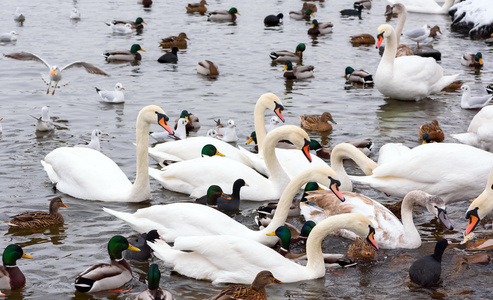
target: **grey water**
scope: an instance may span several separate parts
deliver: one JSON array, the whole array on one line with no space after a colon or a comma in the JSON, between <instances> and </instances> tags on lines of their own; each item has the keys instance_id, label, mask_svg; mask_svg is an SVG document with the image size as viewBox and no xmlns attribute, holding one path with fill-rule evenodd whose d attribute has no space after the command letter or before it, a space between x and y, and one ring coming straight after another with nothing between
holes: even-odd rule
<instances>
[{"instance_id":1,"label":"grey water","mask_svg":"<svg viewBox=\"0 0 493 300\"><path fill-rule=\"evenodd\" d=\"M372 9L363 11L362 18L340 18L339 10L353 7L353 1L316 1L319 10L314 14L319 22L334 22L333 33L314 38L306 34L310 23L289 18L288 11L301 9L302 1L251 1L209 0L208 10L237 8L240 14L236 22L210 23L205 16L186 14L186 1L155 1L150 9L145 9L134 0L26 1L3 1L0 13L0 28L4 33L14 30L19 34L17 44L0 44L1 54L28 50L61 67L76 60L94 63L112 76L106 77L89 74L80 69L66 70L62 86L54 95L46 95L47 68L40 63L12 60L0 55L0 115L3 132L0 136L0 221L27 210L48 210L48 199L59 194L68 208L60 210L66 219L64 225L34 232L13 230L0 223L0 252L10 243L18 243L34 260L21 259L17 262L27 279L25 287L15 291L6 291L8 299L132 299L144 289L148 263L130 262L135 278L125 285L121 293L105 292L88 295L75 292L73 278L92 264L109 260L106 248L109 238L117 234L128 236L135 233L129 226L102 211L102 207L131 212L151 205L188 199L187 195L169 192L151 179L152 199L141 203L112 203L80 200L54 191L40 163L44 156L57 147L88 143L93 128L98 128L109 135L102 138L102 152L114 160L133 181L135 174L135 121L140 108L150 104L160 105L173 121L184 108L201 118L202 128L193 135L202 135L215 126L214 120L234 119L240 139L237 145L243 145L253 129L253 107L259 96L267 92L274 92L284 103L286 124L299 125L299 115L330 112L337 123L331 133L309 132L310 136L329 148L341 142L369 137L376 144L371 158L377 160L379 147L390 142L400 142L410 147L418 145L418 129L421 124L437 119L445 133L445 142L455 142L449 135L466 131L470 121L477 111L468 111L460 109L460 92L441 93L417 102L395 101L384 97L375 88L349 86L343 77L346 66L367 70L374 74L381 58L374 46L353 47L349 42L349 36L362 33L376 34L378 26L386 22L384 14L386 1L374 0ZM267 287L269 299L366 299L491 298L492 265L472 264L459 267L464 251L458 246L467 223L463 216L469 203L462 202L449 205L448 213L455 226L454 231L445 231L432 216L424 212L416 215L415 222L423 240L422 247L412 250L380 250L378 261L327 272L325 278L309 281ZM408 14L405 29L428 24L439 25L443 33L432 45L442 53L441 64L446 74L459 74L459 78L470 85L473 94L484 93L485 84L493 83L492 67L493 48L450 31L450 18L445 15ZM444 254L442 282L436 289L421 289L410 284L407 271L414 259L432 252L436 241L442 238L450 239L453 243ZM155 258L163 273L161 286L172 292L176 299L207 299L225 287L177 275ZM293 50L300 41L307 45L302 64L315 66L315 78L296 81L283 79L282 65L272 64L268 54L276 50ZM158 64L157 59L165 52L157 46L161 38L186 32L190 39L188 48L179 51L177 64ZM129 48L135 42L144 49L140 63L107 64L101 54L108 50ZM116 19L134 19L140 16L148 23L142 33L122 36L113 35L104 23ZM38 117L44 104L48 107L58 129L45 136L35 134L35 121L30 115ZM125 103L116 105L102 103L94 87L111 90L118 81L125 87ZM217 62L221 75L216 79L209 79L196 74L196 63L204 58ZM460 66L461 54L482 51L485 65L480 71ZM330 236L323 243L324 252L344 253L352 241ZM357 184L355 190L382 202L392 203L400 199ZM260 203L244 202L239 220L253 228L253 211ZM283 26L265 28L263 17L280 12L285 15ZM21 25L13 21L13 14L17 5L23 9L27 19ZM491 222L485 222L476 230L479 237L491 236ZM83 15L80 21L71 21L68 16L75 5ZM348 165L350 172L360 172L354 166ZM301 224L301 219L292 219L292 223ZM412 44L403 37L400 42ZM151 160L150 167L159 167ZM388 22L395 26L396 18Z\"/></svg>"}]
</instances>

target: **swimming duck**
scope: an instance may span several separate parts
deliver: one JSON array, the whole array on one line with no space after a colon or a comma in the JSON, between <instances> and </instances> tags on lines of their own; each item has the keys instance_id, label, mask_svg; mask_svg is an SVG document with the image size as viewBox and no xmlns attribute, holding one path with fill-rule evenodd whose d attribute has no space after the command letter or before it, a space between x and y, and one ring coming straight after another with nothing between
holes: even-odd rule
<instances>
[{"instance_id":1,"label":"swimming duck","mask_svg":"<svg viewBox=\"0 0 493 300\"><path fill-rule=\"evenodd\" d=\"M469 235L477 226L480 222L484 218L493 211L493 171L491 171L488 178L486 185L483 191L470 205L465 215L466 219L468 219L468 224L465 231L464 235Z\"/></svg>"},{"instance_id":2,"label":"swimming duck","mask_svg":"<svg viewBox=\"0 0 493 300\"><path fill-rule=\"evenodd\" d=\"M363 5L356 3L354 5L354 9L345 9L340 11L341 15L344 16L359 16L361 19L361 12L364 7Z\"/></svg>"},{"instance_id":3,"label":"swimming duck","mask_svg":"<svg viewBox=\"0 0 493 300\"><path fill-rule=\"evenodd\" d=\"M217 137L225 142L235 142L239 139L236 133L236 126L234 120L230 119L229 119L226 125L226 126L221 125L219 120L218 121L217 132L221 135Z\"/></svg>"},{"instance_id":4,"label":"swimming duck","mask_svg":"<svg viewBox=\"0 0 493 300\"><path fill-rule=\"evenodd\" d=\"M322 242L326 235L340 229L346 229L354 232L359 236L368 238L378 250L378 246L374 240L374 230L369 220L360 214L354 213L330 217L317 225L309 235L306 248L307 254L307 263L306 267L287 259L271 248L256 241L231 235L183 236L176 238L172 248L163 240L157 240L149 246L154 250L155 255L162 260L176 272L196 279L211 280L213 284L229 282L234 283L250 283L259 271L269 268L278 279L285 283L296 282L324 277L326 273L325 265L321 249Z\"/></svg>"},{"instance_id":5,"label":"swimming duck","mask_svg":"<svg viewBox=\"0 0 493 300\"><path fill-rule=\"evenodd\" d=\"M173 300L175 299L170 292L159 287L159 283L161 278L161 273L157 264L151 264L148 272L147 281L148 288L137 296L135 299L138 300Z\"/></svg>"},{"instance_id":6,"label":"swimming duck","mask_svg":"<svg viewBox=\"0 0 493 300\"><path fill-rule=\"evenodd\" d=\"M153 1L151 0L141 0L139 1L138 2L138 3L143 5L144 8L148 8L152 6Z\"/></svg>"},{"instance_id":7,"label":"swimming duck","mask_svg":"<svg viewBox=\"0 0 493 300\"><path fill-rule=\"evenodd\" d=\"M169 242L174 242L177 237L184 236L209 235L232 235L254 240L269 246L272 246L277 243L278 239L270 236L266 236L266 233L272 232L278 227L284 224L288 215L292 200L303 185L308 182L313 181L325 186L331 187L334 192L339 194L337 180L333 179L330 175L335 173L328 167L316 167L299 173L288 185L279 199L278 207L269 226L260 231L253 230L231 218L225 214L205 205L199 205L195 203L174 203L163 205L154 205L150 207L139 209L134 214L116 211L107 208L103 208L104 211L124 221L138 232L146 232L152 229L157 229L165 240ZM344 202L344 197L340 199Z\"/></svg>"},{"instance_id":8,"label":"swimming duck","mask_svg":"<svg viewBox=\"0 0 493 300\"><path fill-rule=\"evenodd\" d=\"M313 3L303 2L302 8L301 10L302 12L307 10L308 9L309 9L314 13L318 11L318 9L316 5L316 4Z\"/></svg>"},{"instance_id":9,"label":"swimming duck","mask_svg":"<svg viewBox=\"0 0 493 300\"><path fill-rule=\"evenodd\" d=\"M199 61L197 67L197 73L202 75L209 76L218 76L219 74L218 66L213 62L209 60L201 60L203 61Z\"/></svg>"},{"instance_id":10,"label":"swimming duck","mask_svg":"<svg viewBox=\"0 0 493 300\"><path fill-rule=\"evenodd\" d=\"M196 131L201 128L200 127L201 125L198 117L192 113L191 113L186 110L182 110L179 117L175 119L175 130L177 127L179 119L184 118L189 122L186 125L186 131L187 135L190 131Z\"/></svg>"},{"instance_id":11,"label":"swimming duck","mask_svg":"<svg viewBox=\"0 0 493 300\"><path fill-rule=\"evenodd\" d=\"M177 52L178 54L178 49L177 47L173 47L171 51L171 52L166 53L160 57L158 58L158 62L161 63L175 63L178 61Z\"/></svg>"},{"instance_id":12,"label":"swimming duck","mask_svg":"<svg viewBox=\"0 0 493 300\"><path fill-rule=\"evenodd\" d=\"M332 31L333 24L330 22L318 22L315 18L312 22L311 28L309 29L308 29L307 33L310 35L318 35L325 34L333 32Z\"/></svg>"},{"instance_id":13,"label":"swimming duck","mask_svg":"<svg viewBox=\"0 0 493 300\"><path fill-rule=\"evenodd\" d=\"M427 133L430 140L433 141L438 142L442 142L444 139L444 134L439 125L437 120L434 120L430 123L426 123L420 126L418 136L419 136L419 140L421 141L423 140L423 136L426 132Z\"/></svg>"},{"instance_id":14,"label":"swimming duck","mask_svg":"<svg viewBox=\"0 0 493 300\"><path fill-rule=\"evenodd\" d=\"M490 94L472 97L471 95L470 88L468 85L463 85L459 88L462 92L461 103L461 108L466 109L478 109L488 105L493 98L493 95Z\"/></svg>"},{"instance_id":15,"label":"swimming duck","mask_svg":"<svg viewBox=\"0 0 493 300\"><path fill-rule=\"evenodd\" d=\"M379 48L384 38L388 38L385 49L374 77L375 86L384 96L400 100L419 100L435 93L439 92L455 80L458 74L450 76L443 76L443 68L432 58L427 58L416 56L405 56L396 58L397 47L396 36L393 27L387 24L384 24L378 27L378 37L376 47Z\"/></svg>"},{"instance_id":16,"label":"swimming duck","mask_svg":"<svg viewBox=\"0 0 493 300\"><path fill-rule=\"evenodd\" d=\"M15 59L25 61L35 61L43 63L46 67L50 69L50 80L48 84L48 88L47 93L48 94L51 87L51 83L54 83L52 94L53 96L58 85L62 78L62 71L65 70L76 67L81 67L85 69L88 73L93 74L108 76L110 76L99 68L91 64L84 62L80 61L76 61L69 64L61 68L55 65L51 66L43 59L37 55L29 52L20 52L13 53L7 54L3 56Z\"/></svg>"},{"instance_id":17,"label":"swimming duck","mask_svg":"<svg viewBox=\"0 0 493 300\"><path fill-rule=\"evenodd\" d=\"M4 33L0 35L0 42L5 43L15 42L17 41L17 37L19 34L14 31L12 31L8 33Z\"/></svg>"},{"instance_id":18,"label":"swimming duck","mask_svg":"<svg viewBox=\"0 0 493 300\"><path fill-rule=\"evenodd\" d=\"M445 202L440 198L421 191L416 190L410 192L405 196L401 206L402 223L386 208L378 202L359 193L347 192L342 192L346 200L342 205L339 200L333 198L330 194L323 191L312 191L308 192L307 200L315 202L321 208L325 211L328 216L354 212L359 212L372 221L376 232L375 236L375 240L380 247L386 249L414 249L421 246L421 237L414 224L413 219L413 207L415 203L422 205L431 213L439 219L449 230L454 229L450 221L449 221L445 206ZM337 232L341 236L354 239L355 234L346 232ZM306 205L306 203L301 203L300 206Z\"/></svg>"},{"instance_id":19,"label":"swimming duck","mask_svg":"<svg viewBox=\"0 0 493 300\"><path fill-rule=\"evenodd\" d=\"M160 47L165 48L171 48L176 47L180 49L186 49L187 47L187 40L189 40L189 39L186 34L187 33L182 32L177 36L172 36L165 38L162 39L160 43Z\"/></svg>"},{"instance_id":20,"label":"swimming duck","mask_svg":"<svg viewBox=\"0 0 493 300\"><path fill-rule=\"evenodd\" d=\"M127 249L135 251L141 251L128 243L127 239L120 235L116 235L109 240L107 249L111 260L110 264L104 263L95 264L78 275L75 279L75 287L78 292L89 293L118 288L132 279L132 272L129 264L125 260L122 255L122 252Z\"/></svg>"},{"instance_id":21,"label":"swimming duck","mask_svg":"<svg viewBox=\"0 0 493 300\"><path fill-rule=\"evenodd\" d=\"M350 82L355 83L372 84L373 82L373 78L371 74L368 71L364 70L355 70L351 67L349 66L345 68L345 73L344 77Z\"/></svg>"},{"instance_id":22,"label":"swimming duck","mask_svg":"<svg viewBox=\"0 0 493 300\"><path fill-rule=\"evenodd\" d=\"M215 206L217 205L217 199L220 197L224 196L224 193L220 186L216 185L211 185L207 190L207 191L206 195L199 197L195 200L195 203L199 203L204 205Z\"/></svg>"},{"instance_id":23,"label":"swimming duck","mask_svg":"<svg viewBox=\"0 0 493 300\"><path fill-rule=\"evenodd\" d=\"M137 52L140 51L147 52L138 44L133 44L130 49L131 50L116 50L103 53L103 55L107 61L138 61L142 59L142 58L141 54Z\"/></svg>"},{"instance_id":24,"label":"swimming duck","mask_svg":"<svg viewBox=\"0 0 493 300\"><path fill-rule=\"evenodd\" d=\"M12 244L6 247L2 255L3 266L0 266L0 289L9 290L13 290L18 289L25 285L26 280L24 275L21 270L17 267L16 261L21 258L27 258L32 259L32 257L24 253L21 247L15 244Z\"/></svg>"},{"instance_id":25,"label":"swimming duck","mask_svg":"<svg viewBox=\"0 0 493 300\"><path fill-rule=\"evenodd\" d=\"M461 143L473 146L482 149L486 151L493 151L493 136L492 132L493 124L493 105L484 107L474 116L469 125L466 133L452 134L451 136L456 139Z\"/></svg>"},{"instance_id":26,"label":"swimming duck","mask_svg":"<svg viewBox=\"0 0 493 300\"><path fill-rule=\"evenodd\" d=\"M130 259L142 261L148 260L151 256L151 250L147 243L149 241L151 242L155 240L160 238L157 230L154 229L147 232L141 234L137 234L130 236L127 240L131 245L140 250L141 251L136 251L128 249L123 251L123 257L126 259Z\"/></svg>"},{"instance_id":27,"label":"swimming duck","mask_svg":"<svg viewBox=\"0 0 493 300\"><path fill-rule=\"evenodd\" d=\"M188 14L189 13L193 13L197 12L203 15L204 14L206 13L207 9L206 5L208 5L206 1L207 0L201 0L200 3L189 3L186 8Z\"/></svg>"},{"instance_id":28,"label":"swimming duck","mask_svg":"<svg viewBox=\"0 0 493 300\"><path fill-rule=\"evenodd\" d=\"M285 60L285 65L283 70L284 72L283 76L287 79L304 79L308 78L313 77L313 74L314 66L308 65L310 66L302 66L300 65L292 67L294 66L290 60Z\"/></svg>"},{"instance_id":29,"label":"swimming duck","mask_svg":"<svg viewBox=\"0 0 493 300\"><path fill-rule=\"evenodd\" d=\"M60 207L67 207L62 201L61 197L55 197L50 201L49 212L40 211L36 211L26 212L10 217L12 219L5 223L16 228L41 228L64 223L64 219L61 213L58 212Z\"/></svg>"},{"instance_id":30,"label":"swimming duck","mask_svg":"<svg viewBox=\"0 0 493 300\"><path fill-rule=\"evenodd\" d=\"M351 244L347 252L347 257L351 259L356 259L373 260L376 256L376 251L372 244L367 241L369 240L363 239L358 236L354 240L353 244Z\"/></svg>"},{"instance_id":31,"label":"swimming duck","mask_svg":"<svg viewBox=\"0 0 493 300\"><path fill-rule=\"evenodd\" d=\"M283 16L282 12L277 15L269 15L264 18L264 25L269 26L277 26L281 24L282 24Z\"/></svg>"},{"instance_id":32,"label":"swimming duck","mask_svg":"<svg viewBox=\"0 0 493 300\"><path fill-rule=\"evenodd\" d=\"M350 36L350 41L353 45L360 45L362 44L371 45L375 44L375 40L373 36L370 34L360 34L358 35Z\"/></svg>"},{"instance_id":33,"label":"swimming duck","mask_svg":"<svg viewBox=\"0 0 493 300\"><path fill-rule=\"evenodd\" d=\"M475 53L477 54L464 54L461 58L461 64L465 66L476 67L474 68L479 68L483 67L482 53L480 52Z\"/></svg>"},{"instance_id":34,"label":"swimming duck","mask_svg":"<svg viewBox=\"0 0 493 300\"><path fill-rule=\"evenodd\" d=\"M372 0L359 0L355 2L354 1L354 5L356 8L356 4L362 5L364 9L370 9L372 5Z\"/></svg>"},{"instance_id":35,"label":"swimming duck","mask_svg":"<svg viewBox=\"0 0 493 300\"><path fill-rule=\"evenodd\" d=\"M267 294L265 288L265 286L272 283L280 284L284 283L275 278L270 271L265 270L259 272L255 278L250 286L234 285L230 286L214 296L211 300L243 299L244 300L267 300Z\"/></svg>"},{"instance_id":36,"label":"swimming duck","mask_svg":"<svg viewBox=\"0 0 493 300\"><path fill-rule=\"evenodd\" d=\"M37 120L36 125L36 131L44 132L51 131L55 129L55 126L49 115L48 110L48 106L43 106L42 109L42 115L39 119L33 116L31 116Z\"/></svg>"},{"instance_id":37,"label":"swimming duck","mask_svg":"<svg viewBox=\"0 0 493 300\"><path fill-rule=\"evenodd\" d=\"M125 89L121 83L116 83L114 89L114 91L110 91L102 90L96 87L95 86L96 91L100 96L103 102L110 103L124 103L124 95L122 91L122 90L126 90Z\"/></svg>"},{"instance_id":38,"label":"swimming duck","mask_svg":"<svg viewBox=\"0 0 493 300\"><path fill-rule=\"evenodd\" d=\"M423 287L429 287L436 286L440 280L441 272L441 266L442 256L444 252L447 247L451 242L445 239L442 239L436 243L435 249L433 254L431 255L424 256L417 260L410 266L409 271L409 275L411 280L415 283Z\"/></svg>"},{"instance_id":39,"label":"swimming duck","mask_svg":"<svg viewBox=\"0 0 493 300\"><path fill-rule=\"evenodd\" d=\"M406 8L408 12L412 12L430 14L448 14L449 9L454 4L455 0L446 0L440 7L435 1L423 0L387 0L391 3L394 4L398 2L403 4Z\"/></svg>"},{"instance_id":40,"label":"swimming duck","mask_svg":"<svg viewBox=\"0 0 493 300\"><path fill-rule=\"evenodd\" d=\"M321 131L327 131L332 130L332 126L329 122L329 121L335 124L337 124L333 119L330 113L329 112L325 112L321 115L306 115L300 116L301 126L303 128L308 129L306 130Z\"/></svg>"},{"instance_id":41,"label":"swimming duck","mask_svg":"<svg viewBox=\"0 0 493 300\"><path fill-rule=\"evenodd\" d=\"M114 20L110 23L117 24L131 24L131 28L139 30L141 30L144 28L143 24L147 24L141 17L137 17L135 21L119 20Z\"/></svg>"},{"instance_id":42,"label":"swimming duck","mask_svg":"<svg viewBox=\"0 0 493 300\"><path fill-rule=\"evenodd\" d=\"M269 56L273 60L271 61L280 62L284 62L288 60L292 62L298 62L302 60L302 55L306 48L306 45L303 43L301 43L296 46L295 52L292 52L285 50L271 52Z\"/></svg>"},{"instance_id":43,"label":"swimming duck","mask_svg":"<svg viewBox=\"0 0 493 300\"><path fill-rule=\"evenodd\" d=\"M234 21L237 19L236 14L240 15L238 11L235 7L233 7L228 10L221 10L213 11L208 13L208 20L215 21Z\"/></svg>"},{"instance_id":44,"label":"swimming duck","mask_svg":"<svg viewBox=\"0 0 493 300\"><path fill-rule=\"evenodd\" d=\"M302 20L309 21L310 19L310 17L314 17L313 15L313 11L310 9L303 9L299 11L290 11L289 14L290 17L296 20Z\"/></svg>"},{"instance_id":45,"label":"swimming duck","mask_svg":"<svg viewBox=\"0 0 493 300\"><path fill-rule=\"evenodd\" d=\"M130 182L127 176L115 162L100 152L81 147L61 147L49 152L41 162L55 188L61 192L80 199L106 201L136 202L150 199L150 189L148 171L148 152L149 130L151 124L158 124L169 132L174 133L167 123L169 119L160 106L150 105L141 109L137 118L136 127L136 175L134 185Z\"/></svg>"}]
</instances>

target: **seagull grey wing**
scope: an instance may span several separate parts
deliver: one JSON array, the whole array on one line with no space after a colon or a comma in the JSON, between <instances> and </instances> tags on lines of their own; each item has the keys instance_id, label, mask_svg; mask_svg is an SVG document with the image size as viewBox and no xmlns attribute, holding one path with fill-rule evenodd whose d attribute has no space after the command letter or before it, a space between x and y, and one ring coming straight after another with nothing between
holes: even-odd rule
<instances>
[{"instance_id":1,"label":"seagull grey wing","mask_svg":"<svg viewBox=\"0 0 493 300\"><path fill-rule=\"evenodd\" d=\"M110 76L110 75L104 72L104 71L97 67L89 63L79 61L75 61L63 67L61 70L69 69L75 67L83 67L88 73L102 75L106 76Z\"/></svg>"},{"instance_id":2,"label":"seagull grey wing","mask_svg":"<svg viewBox=\"0 0 493 300\"><path fill-rule=\"evenodd\" d=\"M102 99L108 101L113 101L115 97L115 92L113 91L100 91L98 92Z\"/></svg>"},{"instance_id":3,"label":"seagull grey wing","mask_svg":"<svg viewBox=\"0 0 493 300\"><path fill-rule=\"evenodd\" d=\"M425 35L426 32L425 31L423 28L414 28L416 29L412 29L406 32L405 33L406 36L412 39L415 38L421 37L421 36Z\"/></svg>"},{"instance_id":4,"label":"seagull grey wing","mask_svg":"<svg viewBox=\"0 0 493 300\"><path fill-rule=\"evenodd\" d=\"M489 95L485 95L487 96L473 97L471 97L469 101L469 103L470 107L475 108L479 108L483 107L489 103L493 98L493 96Z\"/></svg>"},{"instance_id":5,"label":"seagull grey wing","mask_svg":"<svg viewBox=\"0 0 493 300\"><path fill-rule=\"evenodd\" d=\"M11 58L24 61L36 61L40 62L44 64L50 69L51 67L45 60L35 54L29 52L25 52L24 51L20 52L17 52L8 54L4 54L5 57Z\"/></svg>"}]
</instances>

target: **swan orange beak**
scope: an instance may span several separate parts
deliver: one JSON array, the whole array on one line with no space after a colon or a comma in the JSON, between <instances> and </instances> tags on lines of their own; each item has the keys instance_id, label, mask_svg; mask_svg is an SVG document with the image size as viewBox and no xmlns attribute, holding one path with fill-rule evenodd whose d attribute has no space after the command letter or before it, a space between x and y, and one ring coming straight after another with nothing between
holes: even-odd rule
<instances>
[{"instance_id":1,"label":"swan orange beak","mask_svg":"<svg viewBox=\"0 0 493 300\"><path fill-rule=\"evenodd\" d=\"M370 229L370 231L367 237L367 240L378 250L379 248L374 238L375 230L371 225L368 225Z\"/></svg>"},{"instance_id":2,"label":"swan orange beak","mask_svg":"<svg viewBox=\"0 0 493 300\"><path fill-rule=\"evenodd\" d=\"M480 218L478 215L478 207L475 207L477 208L467 211L466 215L466 219L468 219L468 224L466 228L465 235L467 235L471 233L476 227L479 224Z\"/></svg>"},{"instance_id":3,"label":"swan orange beak","mask_svg":"<svg viewBox=\"0 0 493 300\"><path fill-rule=\"evenodd\" d=\"M379 48L380 47L382 42L384 38L383 36L383 32L377 35L377 39L376 48Z\"/></svg>"},{"instance_id":4,"label":"swan orange beak","mask_svg":"<svg viewBox=\"0 0 493 300\"><path fill-rule=\"evenodd\" d=\"M275 113L284 124L285 120L282 114L282 112L284 109L284 107L280 104L276 102L275 103L275 107L274 111Z\"/></svg>"},{"instance_id":5,"label":"swan orange beak","mask_svg":"<svg viewBox=\"0 0 493 300\"><path fill-rule=\"evenodd\" d=\"M156 113L158 117L158 124L171 134L174 134L174 132L172 128L168 125L169 118L164 114L157 112Z\"/></svg>"},{"instance_id":6,"label":"swan orange beak","mask_svg":"<svg viewBox=\"0 0 493 300\"><path fill-rule=\"evenodd\" d=\"M310 150L310 140L309 142L306 138L305 141L304 145L301 149L305 156L309 161L309 162L313 162L312 161Z\"/></svg>"},{"instance_id":7,"label":"swan orange beak","mask_svg":"<svg viewBox=\"0 0 493 300\"><path fill-rule=\"evenodd\" d=\"M341 185L340 181L329 176L330 184L329 188L336 196L341 202L345 202L345 198L341 191L339 190L339 186Z\"/></svg>"}]
</instances>

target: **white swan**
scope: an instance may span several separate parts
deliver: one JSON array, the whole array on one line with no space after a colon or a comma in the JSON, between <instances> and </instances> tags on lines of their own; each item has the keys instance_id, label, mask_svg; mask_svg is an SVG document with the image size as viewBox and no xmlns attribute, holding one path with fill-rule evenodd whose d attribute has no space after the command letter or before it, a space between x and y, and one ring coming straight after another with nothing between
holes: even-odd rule
<instances>
[{"instance_id":1,"label":"white swan","mask_svg":"<svg viewBox=\"0 0 493 300\"><path fill-rule=\"evenodd\" d=\"M493 169L489 175L488 180L486 186L484 190L470 205L466 213L466 219L468 219L468 224L465 233L467 235L472 232L482 219L493 211Z\"/></svg>"},{"instance_id":2,"label":"white swan","mask_svg":"<svg viewBox=\"0 0 493 300\"><path fill-rule=\"evenodd\" d=\"M282 192L289 182L290 179L281 166L276 156L275 147L280 140L289 140L295 145L300 148L302 153L306 156L301 158L311 161L309 137L303 129L293 125L284 125L270 132L265 140L264 153L266 164L270 175L268 179L253 169L241 163L226 157L203 157L195 159L178 162L165 167L161 170L153 169L149 169L149 175L160 182L166 189L177 192L190 194L193 197L199 197L205 194L210 185L218 185L224 190L228 190L233 184L236 179L241 178L245 180L250 186L241 190L241 199L256 201L274 200L279 198ZM222 153L221 149L217 150Z\"/></svg>"},{"instance_id":3,"label":"white swan","mask_svg":"<svg viewBox=\"0 0 493 300\"><path fill-rule=\"evenodd\" d=\"M430 143L418 146L406 151L401 151L399 155L384 159L384 163L378 165L349 143L340 143L333 148L331 155L331 161L332 167L341 181L341 190L352 191L352 184L351 180L368 185L383 192L399 197L403 197L412 190L421 190L433 195L441 197L447 204L470 199L472 195L479 194L493 165L493 154L471 146L453 143ZM343 158L353 159L359 167L363 169L368 176L348 176L343 165Z\"/></svg>"},{"instance_id":4,"label":"white swan","mask_svg":"<svg viewBox=\"0 0 493 300\"><path fill-rule=\"evenodd\" d=\"M259 271L269 269L276 278L286 283L315 279L325 276L326 270L321 245L326 235L336 230L345 229L352 231L362 237L366 238L378 249L373 237L374 231L371 221L360 214L346 214L330 217L313 228L307 240L306 250L307 254L307 263L306 267L296 263L283 256L273 249L255 241L233 236L200 236L180 237L176 239L172 248L162 240L157 240L153 243L148 243L153 250L156 256L162 260L175 271L183 275L197 279L210 280L215 284L228 282L246 284L251 282Z\"/></svg>"},{"instance_id":5,"label":"white swan","mask_svg":"<svg viewBox=\"0 0 493 300\"><path fill-rule=\"evenodd\" d=\"M408 12L422 13L429 14L448 14L448 11L453 4L454 4L455 0L446 0L441 7L433 0L388 0L391 4L400 3L404 4Z\"/></svg>"},{"instance_id":6,"label":"white swan","mask_svg":"<svg viewBox=\"0 0 493 300\"><path fill-rule=\"evenodd\" d=\"M194 203L173 203L165 205L156 205L138 210L133 214L115 211L107 208L102 208L105 212L109 213L126 222L135 230L141 233L147 232L153 229L157 229L167 242L174 242L177 237L182 236L213 235L233 235L254 240L269 246L273 246L278 241L278 237L266 236L266 234L273 231L278 227L284 224L289 213L289 209L294 198L303 184L312 181L329 186L333 192L340 195L338 187L340 182L332 178L337 174L329 167L315 167L310 170L301 173L289 183L279 200L278 206L274 214L271 224L264 229L259 231L252 230L223 213L211 207ZM342 195L340 201L344 201Z\"/></svg>"},{"instance_id":7,"label":"white swan","mask_svg":"<svg viewBox=\"0 0 493 300\"><path fill-rule=\"evenodd\" d=\"M452 134L451 137L455 138L460 142L466 144L488 151L493 151L493 106L486 106L481 109L473 118L468 128L466 133Z\"/></svg>"},{"instance_id":8,"label":"white swan","mask_svg":"<svg viewBox=\"0 0 493 300\"><path fill-rule=\"evenodd\" d=\"M419 100L440 91L454 81L458 74L449 76L443 76L443 69L434 59L429 57L409 56L395 57L397 49L396 36L393 27L387 24L384 24L378 27L378 35L377 48L380 46L384 38L387 38L386 46L374 77L375 86L382 94L388 97L400 100Z\"/></svg>"},{"instance_id":9,"label":"white swan","mask_svg":"<svg viewBox=\"0 0 493 300\"><path fill-rule=\"evenodd\" d=\"M142 108L137 118L136 127L136 178L133 185L117 164L105 155L92 149L80 147L60 147L50 152L41 163L57 190L76 198L91 200L129 202L137 202L149 199L150 195L150 189L148 171L148 158L147 147L149 139L149 129L151 124L158 124L168 131L173 132L167 123L168 118L160 107L153 105Z\"/></svg>"},{"instance_id":10,"label":"white swan","mask_svg":"<svg viewBox=\"0 0 493 300\"><path fill-rule=\"evenodd\" d=\"M399 248L410 249L414 249L421 246L421 237L413 221L413 207L415 203L422 205L431 213L437 217L448 229L453 229L452 225L448 218L445 208L445 202L440 198L418 190L407 193L402 202L401 209L402 222L390 211L385 207L376 201L361 194L350 192L343 192L345 199L344 203L325 191L308 191L307 200L313 201L326 212L325 217L348 213L360 213L373 222L375 230L375 240L380 247L384 249L395 249ZM342 236L353 239L357 236L354 233L343 230L336 233ZM300 206L309 206L305 201ZM306 216L304 220L308 220Z\"/></svg>"},{"instance_id":11,"label":"white swan","mask_svg":"<svg viewBox=\"0 0 493 300\"><path fill-rule=\"evenodd\" d=\"M222 153L227 157L238 161L248 166L252 166L249 159L244 156L237 148L227 143L211 137L194 137L184 140L159 144L150 149L149 150L149 155L158 162L166 160L179 161L191 159L200 157L200 154L203 146L207 144L213 144ZM277 96L272 93L267 93L260 96L255 106L254 117L255 123L260 122L264 128L263 138L265 138L265 126L264 115L266 109L270 109L275 112L278 117L283 121L282 110L284 109L281 101Z\"/></svg>"}]
</instances>

